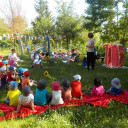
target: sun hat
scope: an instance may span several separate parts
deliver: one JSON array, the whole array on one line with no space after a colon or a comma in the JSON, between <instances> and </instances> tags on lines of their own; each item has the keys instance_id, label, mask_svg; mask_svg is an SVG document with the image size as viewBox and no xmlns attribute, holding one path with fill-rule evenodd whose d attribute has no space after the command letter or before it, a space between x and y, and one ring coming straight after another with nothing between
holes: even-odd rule
<instances>
[{"instance_id":1,"label":"sun hat","mask_svg":"<svg viewBox=\"0 0 128 128\"><path fill-rule=\"evenodd\" d=\"M117 78L113 78L115 79L112 79L111 83L113 87L115 87L120 88L121 87L120 80Z\"/></svg>"},{"instance_id":2,"label":"sun hat","mask_svg":"<svg viewBox=\"0 0 128 128\"><path fill-rule=\"evenodd\" d=\"M58 81L54 81L52 85L52 89L55 91L61 90L60 89L60 83Z\"/></svg>"},{"instance_id":3,"label":"sun hat","mask_svg":"<svg viewBox=\"0 0 128 128\"><path fill-rule=\"evenodd\" d=\"M15 81L11 81L10 83L10 87L13 89L15 89L18 85L19 84Z\"/></svg>"},{"instance_id":4,"label":"sun hat","mask_svg":"<svg viewBox=\"0 0 128 128\"><path fill-rule=\"evenodd\" d=\"M70 86L70 81L68 79L64 79L62 82L63 87L66 91Z\"/></svg>"},{"instance_id":5,"label":"sun hat","mask_svg":"<svg viewBox=\"0 0 128 128\"><path fill-rule=\"evenodd\" d=\"M9 67L10 70L14 70L14 67L12 66Z\"/></svg>"},{"instance_id":6,"label":"sun hat","mask_svg":"<svg viewBox=\"0 0 128 128\"><path fill-rule=\"evenodd\" d=\"M23 93L26 95L30 94L31 92L31 88L29 86L25 86L23 89Z\"/></svg>"},{"instance_id":7,"label":"sun hat","mask_svg":"<svg viewBox=\"0 0 128 128\"><path fill-rule=\"evenodd\" d=\"M74 76L73 76L77 81L80 80L81 80L81 76L78 74Z\"/></svg>"},{"instance_id":8,"label":"sun hat","mask_svg":"<svg viewBox=\"0 0 128 128\"><path fill-rule=\"evenodd\" d=\"M29 75L29 71L25 71L24 74L24 76L28 77Z\"/></svg>"}]
</instances>

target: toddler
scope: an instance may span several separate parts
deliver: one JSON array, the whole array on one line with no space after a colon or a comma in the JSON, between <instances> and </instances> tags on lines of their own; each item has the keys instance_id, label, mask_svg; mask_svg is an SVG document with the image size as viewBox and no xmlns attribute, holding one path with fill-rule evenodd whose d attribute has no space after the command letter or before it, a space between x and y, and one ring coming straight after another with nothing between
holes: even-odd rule
<instances>
[{"instance_id":1,"label":"toddler","mask_svg":"<svg viewBox=\"0 0 128 128\"><path fill-rule=\"evenodd\" d=\"M102 96L103 95L105 91L103 85L102 87L102 82L100 78L95 78L94 81L94 85L95 85L92 90L91 93L93 95Z\"/></svg>"},{"instance_id":2,"label":"toddler","mask_svg":"<svg viewBox=\"0 0 128 128\"><path fill-rule=\"evenodd\" d=\"M31 107L32 111L35 112L37 111L34 109L34 97L31 90L29 86L25 86L23 89L23 95L20 95L19 100L18 107L17 105L17 110L14 112L19 112L21 105L23 106L30 107Z\"/></svg>"},{"instance_id":3,"label":"toddler","mask_svg":"<svg viewBox=\"0 0 128 128\"><path fill-rule=\"evenodd\" d=\"M120 80L118 78L114 78L111 82L111 83L113 87L111 88L107 91L105 92L110 93L114 95L117 95L121 93L121 87Z\"/></svg>"},{"instance_id":4,"label":"toddler","mask_svg":"<svg viewBox=\"0 0 128 128\"><path fill-rule=\"evenodd\" d=\"M72 89L72 96L73 98L77 98L82 99L82 92L81 91L82 85L80 81L81 80L81 76L79 75L74 75L76 76L72 76L74 77L74 81L71 82L70 86Z\"/></svg>"},{"instance_id":5,"label":"toddler","mask_svg":"<svg viewBox=\"0 0 128 128\"><path fill-rule=\"evenodd\" d=\"M8 82L15 81L16 77L14 70L14 67L12 66L9 67L9 72L7 72Z\"/></svg>"},{"instance_id":6,"label":"toddler","mask_svg":"<svg viewBox=\"0 0 128 128\"><path fill-rule=\"evenodd\" d=\"M15 106L14 107L18 105L18 99L21 93L18 89L17 85L18 87L18 83L15 81L11 81L10 83L9 90L7 94L7 96L5 100L5 102L11 106Z\"/></svg>"},{"instance_id":7,"label":"toddler","mask_svg":"<svg viewBox=\"0 0 128 128\"><path fill-rule=\"evenodd\" d=\"M63 100L71 100L72 97L71 94L70 81L68 79L64 79L62 82L63 88L62 86L61 92L62 90L62 96Z\"/></svg>"},{"instance_id":8,"label":"toddler","mask_svg":"<svg viewBox=\"0 0 128 128\"><path fill-rule=\"evenodd\" d=\"M48 90L46 88L46 81L44 78L43 80L39 80L37 83L37 86L35 94L34 104L39 105L43 105L47 104L47 99L49 95Z\"/></svg>"},{"instance_id":9,"label":"toddler","mask_svg":"<svg viewBox=\"0 0 128 128\"><path fill-rule=\"evenodd\" d=\"M52 89L53 89L51 96L52 94L52 99L50 103L52 105L63 104L64 103L62 97L61 90L60 89L60 85L58 81L54 81L52 85Z\"/></svg>"},{"instance_id":10,"label":"toddler","mask_svg":"<svg viewBox=\"0 0 128 128\"><path fill-rule=\"evenodd\" d=\"M25 71L24 74L24 76L22 80L22 89L26 86L32 86L34 83L34 81L31 81L30 83L29 75L29 71Z\"/></svg>"}]
</instances>

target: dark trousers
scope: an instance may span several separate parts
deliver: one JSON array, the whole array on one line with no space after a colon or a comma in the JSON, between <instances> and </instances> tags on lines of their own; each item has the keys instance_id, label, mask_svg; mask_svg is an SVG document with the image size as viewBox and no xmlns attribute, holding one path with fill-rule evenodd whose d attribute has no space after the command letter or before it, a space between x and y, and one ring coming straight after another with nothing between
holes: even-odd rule
<instances>
[{"instance_id":1,"label":"dark trousers","mask_svg":"<svg viewBox=\"0 0 128 128\"><path fill-rule=\"evenodd\" d=\"M94 70L95 61L94 52L87 52L87 68L89 71L90 63L91 63L92 70Z\"/></svg>"}]
</instances>

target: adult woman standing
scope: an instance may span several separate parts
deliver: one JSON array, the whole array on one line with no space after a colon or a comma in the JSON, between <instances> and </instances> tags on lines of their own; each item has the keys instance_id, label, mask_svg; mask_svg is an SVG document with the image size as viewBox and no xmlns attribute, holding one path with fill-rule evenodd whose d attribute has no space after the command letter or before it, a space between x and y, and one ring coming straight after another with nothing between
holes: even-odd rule
<instances>
[{"instance_id":1,"label":"adult woman standing","mask_svg":"<svg viewBox=\"0 0 128 128\"><path fill-rule=\"evenodd\" d=\"M87 68L89 71L90 63L91 63L92 70L94 70L95 63L94 50L94 44L93 33L88 33L89 40L88 41L88 45L86 46L87 48Z\"/></svg>"}]
</instances>

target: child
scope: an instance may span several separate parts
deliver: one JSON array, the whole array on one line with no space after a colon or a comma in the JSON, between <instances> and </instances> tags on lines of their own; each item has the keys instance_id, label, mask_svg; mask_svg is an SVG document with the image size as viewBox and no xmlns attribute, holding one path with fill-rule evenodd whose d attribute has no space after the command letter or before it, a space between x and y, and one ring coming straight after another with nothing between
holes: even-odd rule
<instances>
[{"instance_id":1,"label":"child","mask_svg":"<svg viewBox=\"0 0 128 128\"><path fill-rule=\"evenodd\" d=\"M48 90L46 88L46 81L44 78L43 80L39 80L37 83L37 86L35 94L34 104L39 105L43 105L47 104L47 98L49 95Z\"/></svg>"},{"instance_id":2,"label":"child","mask_svg":"<svg viewBox=\"0 0 128 128\"><path fill-rule=\"evenodd\" d=\"M58 81L54 81L52 85L52 89L53 89L51 96L52 94L52 99L50 103L52 105L63 104L64 103L62 97L60 96L62 96L60 88L60 85Z\"/></svg>"},{"instance_id":3,"label":"child","mask_svg":"<svg viewBox=\"0 0 128 128\"><path fill-rule=\"evenodd\" d=\"M103 85L102 87L102 82L100 78L95 78L94 81L94 85L95 85L92 90L91 93L93 95L102 96L103 95L105 91Z\"/></svg>"},{"instance_id":4,"label":"child","mask_svg":"<svg viewBox=\"0 0 128 128\"><path fill-rule=\"evenodd\" d=\"M117 95L121 93L121 87L120 80L118 78L114 78L111 82L111 83L113 87L111 88L107 91L105 92L110 93L114 95Z\"/></svg>"},{"instance_id":5,"label":"child","mask_svg":"<svg viewBox=\"0 0 128 128\"><path fill-rule=\"evenodd\" d=\"M7 94L7 96L5 100L5 102L11 106L15 106L14 107L18 105L18 99L21 93L18 89L18 87L17 89L18 83L15 81L11 81L10 83L9 90Z\"/></svg>"},{"instance_id":6,"label":"child","mask_svg":"<svg viewBox=\"0 0 128 128\"><path fill-rule=\"evenodd\" d=\"M26 86L32 86L34 83L34 81L30 82L29 75L29 71L25 71L24 74L24 76L22 80L22 89Z\"/></svg>"},{"instance_id":7,"label":"child","mask_svg":"<svg viewBox=\"0 0 128 128\"><path fill-rule=\"evenodd\" d=\"M33 99L34 101L34 96L31 94L32 92L29 86L25 86L23 89L23 95L20 95L19 100L18 107L17 105L17 110L14 112L19 112L21 105L23 106L30 107L31 107L32 111L35 112L37 111L34 109L34 104Z\"/></svg>"},{"instance_id":8,"label":"child","mask_svg":"<svg viewBox=\"0 0 128 128\"><path fill-rule=\"evenodd\" d=\"M70 81L68 79L64 79L62 82L63 88L61 89L62 93L62 96L63 100L71 100L72 96L71 94Z\"/></svg>"},{"instance_id":9,"label":"child","mask_svg":"<svg viewBox=\"0 0 128 128\"><path fill-rule=\"evenodd\" d=\"M14 68L15 67L11 66L9 68L9 72L7 72L8 82L15 81L16 77L15 75Z\"/></svg>"},{"instance_id":10,"label":"child","mask_svg":"<svg viewBox=\"0 0 128 128\"><path fill-rule=\"evenodd\" d=\"M6 88L7 80L7 78L6 67L4 66L0 68L1 80L1 85L0 89L2 90L2 89Z\"/></svg>"},{"instance_id":11,"label":"child","mask_svg":"<svg viewBox=\"0 0 128 128\"><path fill-rule=\"evenodd\" d=\"M41 70L42 68L42 59L41 61L42 57L42 56L40 52L39 51L39 47L34 54L34 56L33 60L34 60L33 64L31 68L32 70L34 68L36 64L40 64Z\"/></svg>"},{"instance_id":12,"label":"child","mask_svg":"<svg viewBox=\"0 0 128 128\"><path fill-rule=\"evenodd\" d=\"M82 85L80 81L81 80L81 76L79 75L74 75L76 76L72 76L74 77L74 81L71 82L70 86L72 89L72 96L73 98L77 98L82 99L82 92L81 91Z\"/></svg>"}]
</instances>

